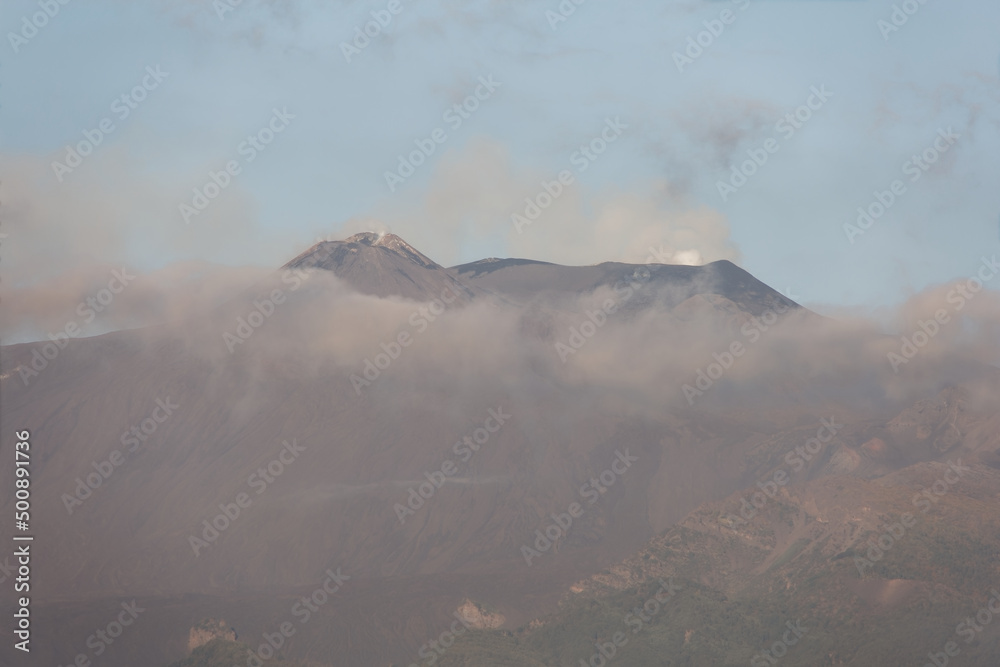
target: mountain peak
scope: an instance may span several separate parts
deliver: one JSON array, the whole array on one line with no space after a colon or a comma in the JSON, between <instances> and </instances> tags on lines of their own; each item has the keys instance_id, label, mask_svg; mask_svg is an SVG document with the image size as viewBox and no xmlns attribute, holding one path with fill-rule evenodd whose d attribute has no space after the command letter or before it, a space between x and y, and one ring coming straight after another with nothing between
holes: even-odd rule
<instances>
[{"instance_id":1,"label":"mountain peak","mask_svg":"<svg viewBox=\"0 0 1000 667\"><path fill-rule=\"evenodd\" d=\"M374 246L380 241L385 234L383 233L370 231L354 234L343 241L346 243L358 243L369 246Z\"/></svg>"},{"instance_id":2,"label":"mountain peak","mask_svg":"<svg viewBox=\"0 0 1000 667\"><path fill-rule=\"evenodd\" d=\"M369 231L355 234L341 241L321 241L287 263L283 269L321 269L331 271L361 292L383 297L396 296L422 301L438 298L444 289L451 289L463 303L471 299L475 291L462 284L448 271L424 255L395 234Z\"/></svg>"},{"instance_id":3,"label":"mountain peak","mask_svg":"<svg viewBox=\"0 0 1000 667\"><path fill-rule=\"evenodd\" d=\"M396 234L389 233L368 231L353 235L342 242L333 242L335 243L354 244L368 247L387 250L427 268L440 268L440 266L421 253Z\"/></svg>"},{"instance_id":4,"label":"mountain peak","mask_svg":"<svg viewBox=\"0 0 1000 667\"><path fill-rule=\"evenodd\" d=\"M400 237L394 234L385 232L366 231L355 234L344 240L345 243L356 243L373 247L391 247L401 245L413 249L413 247L408 244Z\"/></svg>"},{"instance_id":5,"label":"mountain peak","mask_svg":"<svg viewBox=\"0 0 1000 667\"><path fill-rule=\"evenodd\" d=\"M442 268L438 264L421 253L399 236L389 233L368 231L355 234L341 241L320 241L287 263L285 268L321 268L332 269L331 264L338 264L346 255L356 255L360 252L367 259L373 259L390 252L425 268Z\"/></svg>"}]
</instances>

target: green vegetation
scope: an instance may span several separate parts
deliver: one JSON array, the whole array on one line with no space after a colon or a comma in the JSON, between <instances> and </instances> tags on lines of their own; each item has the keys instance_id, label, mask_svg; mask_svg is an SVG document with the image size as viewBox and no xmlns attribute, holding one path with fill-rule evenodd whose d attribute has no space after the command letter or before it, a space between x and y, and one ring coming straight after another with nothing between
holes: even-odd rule
<instances>
[{"instance_id":1,"label":"green vegetation","mask_svg":"<svg viewBox=\"0 0 1000 667\"><path fill-rule=\"evenodd\" d=\"M772 499L751 521L734 521L725 510L733 500L703 508L651 542L615 571L629 572L629 580L613 587L610 572L564 600L555 614L514 630L465 632L434 664L440 667L574 667L600 663L612 667L744 667L788 636L790 626L803 630L801 637L780 656L780 667L889 666L926 664L928 653L937 652L950 640L960 644L962 665L1000 665L1000 645L995 624L969 645L956 635L956 624L982 607L987 588L1000 580L1000 520L990 495L983 501L956 488L926 513L914 513L912 486L891 487L850 478L815 482L795 495ZM229 667L246 664L246 647L217 639L171 667ZM881 552L868 552L906 512L917 519ZM839 510L816 518L805 509L826 506ZM668 580L677 590L651 604ZM268 660L264 667L291 667L289 663ZM601 649L615 654L608 660L595 657ZM762 656L755 664L769 664Z\"/></svg>"},{"instance_id":2,"label":"green vegetation","mask_svg":"<svg viewBox=\"0 0 1000 667\"><path fill-rule=\"evenodd\" d=\"M848 519L839 526L809 518L796 505L774 499L760 516L745 524L720 521L721 511L712 507L650 542L628 565L649 575L641 583L621 591L603 587L566 598L557 614L513 633L483 632L465 634L437 664L449 667L516 665L555 667L581 667L619 631L628 639L606 663L611 667L741 667L782 639L788 624L799 622L808 630L780 659L781 667L815 667L925 664L928 652L938 652L947 641L960 642L963 664L1000 664L1000 643L994 637L967 646L955 633L956 622L982 606L985 584L1000 580L1000 516L958 492L940 501L860 575L854 557L865 557L869 538L878 539L887 524L913 508L908 487L877 487L851 480L852 506L878 506L877 521L863 532L856 532L857 519ZM684 586L641 626L628 624L628 614L645 603L658 591L663 571L674 573L674 582ZM855 535L847 544L844 535Z\"/></svg>"},{"instance_id":3,"label":"green vegetation","mask_svg":"<svg viewBox=\"0 0 1000 667\"><path fill-rule=\"evenodd\" d=\"M200 647L196 648L189 657L169 665L169 667L232 667L236 665L246 665L248 654L252 649L244 644L217 638ZM268 667L301 667L300 663L278 659L272 659L263 663Z\"/></svg>"}]
</instances>

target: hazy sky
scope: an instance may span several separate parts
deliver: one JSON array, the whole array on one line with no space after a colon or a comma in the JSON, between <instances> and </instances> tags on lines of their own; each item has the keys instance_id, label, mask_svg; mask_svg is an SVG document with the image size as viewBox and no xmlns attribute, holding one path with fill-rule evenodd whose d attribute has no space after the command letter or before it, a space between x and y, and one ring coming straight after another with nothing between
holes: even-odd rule
<instances>
[{"instance_id":1,"label":"hazy sky","mask_svg":"<svg viewBox=\"0 0 1000 667\"><path fill-rule=\"evenodd\" d=\"M892 31L893 2L802 1L678 2L523 1L377 0L365 3L244 0L219 17L225 0L70 0L35 30L25 25L46 1L7 0L0 5L0 218L4 234L0 278L8 289L59 279L88 264L126 264L142 273L190 259L235 266L278 267L322 235L337 239L367 228L392 230L445 266L491 256L519 256L566 263L645 260L651 246L685 260L730 258L766 282L806 303L872 307L895 304L931 285L973 274L983 254L1000 253L1000 32L1000 4L990 0L907 2ZM572 181L532 223L517 229L510 218L563 172ZM196 216L181 212L230 160L240 170ZM844 227L878 199L895 198L884 215L850 242ZM751 155L767 161L724 199L717 186ZM386 183L418 141L435 148L410 177ZM101 142L71 171L53 167L86 133ZM374 16L389 24L345 56L345 48ZM904 165L912 155L944 149L926 170ZM577 151L603 134L607 150L592 161ZM814 107L799 127L778 121L809 101ZM686 63L677 61L700 31L704 48ZM259 133L273 141L258 150L245 141ZM474 111L445 113L464 99ZM574 13L556 22L560 5Z\"/></svg>"}]
</instances>

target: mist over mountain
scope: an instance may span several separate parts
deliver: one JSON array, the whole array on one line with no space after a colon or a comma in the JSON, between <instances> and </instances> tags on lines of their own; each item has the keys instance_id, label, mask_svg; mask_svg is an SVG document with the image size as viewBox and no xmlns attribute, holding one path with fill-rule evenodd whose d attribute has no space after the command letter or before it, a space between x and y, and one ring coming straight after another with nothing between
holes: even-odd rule
<instances>
[{"instance_id":1,"label":"mist over mountain","mask_svg":"<svg viewBox=\"0 0 1000 667\"><path fill-rule=\"evenodd\" d=\"M101 665L166 664L188 656L192 629L205 619L222 619L254 651L286 621L296 632L282 641L281 657L311 665L426 664L428 644L460 618L476 640L442 659L484 664L489 651L531 651L504 664L553 664L551 633L575 613L566 595L603 605L633 584L614 584L611 591L578 584L603 572L639 569L635 583L674 575L713 599L714 615L733 594L780 608L773 579L760 580L770 553L826 539L816 523L844 529L822 552L861 550L866 535L844 517L866 517L878 486L915 487L910 476L957 459L977 469L978 498L997 497L997 369L982 360L996 349L967 332L990 329L990 308L965 310L966 326L947 327L896 371L888 356L901 345L869 322L820 318L726 260L699 267L610 263L577 268L529 260L486 260L446 269L392 234L366 233L312 247L212 312L185 313L156 326L92 337L5 346L2 350L3 422L29 425L39 453L33 464L40 550L34 561L40 660L65 665L87 648L94 629L114 619L119 602L135 600L142 613ZM766 539L721 522L728 540L696 546L682 530L714 507L739 520L740 501L780 469L787 475L781 498L799 518ZM649 549L676 537L700 560L725 563L732 539L749 540L751 553L728 574L676 567L680 547ZM835 580L861 598L882 595L869 577L855 579L846 565ZM906 590L933 590L932 569L889 577L911 581ZM820 502L810 496L839 483L862 489ZM734 657L689 646L691 660L734 661ZM221 635L205 652L245 651ZM836 664L867 664L846 648ZM14 489L5 489L1 510L14 512ZM925 535L906 549L931 548ZM522 648L505 645L517 628Z\"/></svg>"}]
</instances>

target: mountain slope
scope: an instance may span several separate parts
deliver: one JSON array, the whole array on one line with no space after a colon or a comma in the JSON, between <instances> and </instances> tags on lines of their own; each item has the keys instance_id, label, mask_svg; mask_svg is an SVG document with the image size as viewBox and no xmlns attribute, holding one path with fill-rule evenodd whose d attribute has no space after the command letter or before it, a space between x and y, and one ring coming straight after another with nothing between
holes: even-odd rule
<instances>
[{"instance_id":1,"label":"mountain slope","mask_svg":"<svg viewBox=\"0 0 1000 667\"><path fill-rule=\"evenodd\" d=\"M752 484L818 431L821 418L844 422L826 448L801 471L797 484L832 475L876 478L917 463L961 456L990 464L999 446L996 411L956 387L919 403L903 399L853 407L802 390L796 400L748 410L748 400L762 393L750 366L762 343L742 359L750 380L727 388L730 407L685 407L679 386L739 334L715 327L698 303L746 317L780 297L734 268L650 267L651 304L676 304L669 312L647 306L640 317L607 317L569 362L553 349L584 318L582 302L644 267L618 264L571 268L511 261L495 272L534 269L554 272L523 281L524 308L475 295L488 288L469 283L466 307L440 310L394 298L358 298L331 275L397 296L404 287L423 300L454 277L394 238L366 235L308 252L286 265L310 274L291 298L262 306L258 291L209 316L157 327L55 343L21 344L2 348L3 423L30 430L35 449L32 471L38 542L48 545L32 559L39 661L65 662L122 603L135 599L147 612L101 661L106 665L160 664L185 657L191 625L206 617L225 618L249 644L256 645L334 570L351 577L282 649L288 659L306 658L320 664L412 664L421 646L441 633L466 598L501 611L508 631L552 611L571 584L625 559L696 509ZM574 503L587 503L569 531L529 561L523 551ZM789 376L820 390L852 376L802 374L794 368L777 370L775 385ZM519 328L526 311L560 323L546 336ZM13 512L14 488L0 486L0 512ZM0 662L9 661L9 626L1 626ZM661 356L679 365L659 368L650 381L641 376ZM694 323L689 338L680 339L674 320ZM731 589L710 580L707 600ZM491 652L511 637L490 634ZM0 474L12 474L10 457L0 460ZM40 357L44 344L58 350L54 357ZM845 381L842 394L855 393L858 384ZM233 330L244 340L227 350ZM0 434L9 452L12 428ZM689 272L674 284L674 268ZM363 390L351 378L371 378Z\"/></svg>"},{"instance_id":2,"label":"mountain slope","mask_svg":"<svg viewBox=\"0 0 1000 667\"><path fill-rule=\"evenodd\" d=\"M951 642L951 655L967 665L996 665L1000 659L1000 627L987 607L1000 607L1000 519L994 510L1000 494L1000 470L956 464L922 463L870 482L838 474L781 490L744 520L739 515L742 501L758 490L752 488L719 502L705 504L627 560L573 586L556 614L538 619L507 636L484 631L461 639L438 663L444 667L476 665L481 655L506 665L505 658L527 651L531 659L543 665L578 665L603 649L624 667L701 664L724 667L773 665L775 656L786 666L905 667L929 662ZM919 491L947 479L955 483L931 502ZM627 642L609 645L617 631ZM665 585L674 593L656 597Z\"/></svg>"}]
</instances>

